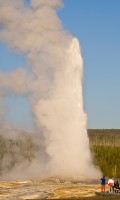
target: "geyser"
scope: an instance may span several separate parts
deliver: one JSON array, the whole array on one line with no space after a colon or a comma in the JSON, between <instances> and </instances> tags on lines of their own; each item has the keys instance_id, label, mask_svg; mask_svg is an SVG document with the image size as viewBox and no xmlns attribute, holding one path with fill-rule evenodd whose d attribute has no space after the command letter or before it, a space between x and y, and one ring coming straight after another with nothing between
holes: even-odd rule
<instances>
[{"instance_id":1,"label":"geyser","mask_svg":"<svg viewBox=\"0 0 120 200\"><path fill-rule=\"evenodd\" d=\"M36 156L29 166L27 164L25 172L27 177L36 176L76 176L89 178L92 177L96 178L100 176L100 172L94 167L89 147L89 140L87 134L87 117L83 108L82 84L83 68L83 63L78 40L62 29L61 23L56 14L56 9L62 6L61 0L31 0L31 4L28 8L24 5L24 1L14 0L0 0L0 40L16 51L25 54L31 69L18 69L14 72L6 73L0 73L0 94L2 98L7 95L6 91L19 95L29 95L29 98L36 121L37 126L44 143L44 152L42 149L42 155L36 154ZM21 164L21 165L15 166L21 177L23 172L20 171L26 166ZM18 84L14 84L18 78ZM15 173L15 169L9 173Z\"/></svg>"},{"instance_id":2,"label":"geyser","mask_svg":"<svg viewBox=\"0 0 120 200\"><path fill-rule=\"evenodd\" d=\"M70 47L66 51L66 59L63 71L57 74L54 84L52 94L48 99L44 100L40 100L36 106L36 112L38 120L47 128L46 139L47 146L46 151L50 157L50 161L48 163L48 170L51 175L74 176L72 175L83 177L96 177L99 173L93 166L90 153L89 144L89 140L87 134L87 117L83 109L82 83L83 69L83 61L82 59L78 40L74 37L71 42Z\"/></svg>"}]
</instances>

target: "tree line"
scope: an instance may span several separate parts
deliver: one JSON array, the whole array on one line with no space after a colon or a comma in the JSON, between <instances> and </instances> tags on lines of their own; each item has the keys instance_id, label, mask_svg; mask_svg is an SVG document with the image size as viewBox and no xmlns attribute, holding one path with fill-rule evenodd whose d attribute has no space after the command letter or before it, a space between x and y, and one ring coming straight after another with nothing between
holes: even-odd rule
<instances>
[{"instance_id":1,"label":"tree line","mask_svg":"<svg viewBox=\"0 0 120 200\"><path fill-rule=\"evenodd\" d=\"M93 153L94 159L94 164L100 167L100 168L104 175L110 177L110 176L120 178L120 129L88 129L89 142L91 151ZM9 170L17 164L21 162L26 162L30 163L36 156L36 154L42 155L42 151L44 151L44 147L40 143L40 138L38 138L33 134L28 134L27 132L23 132L19 137L12 139L5 137L1 134L0 137L0 174L2 174L3 169ZM39 143L35 142L39 140ZM5 161L8 160L8 162Z\"/></svg>"},{"instance_id":2,"label":"tree line","mask_svg":"<svg viewBox=\"0 0 120 200\"><path fill-rule=\"evenodd\" d=\"M94 156L94 163L100 167L104 175L110 177L120 178L120 129L88 129L88 133L90 145L91 151L93 152Z\"/></svg>"}]
</instances>

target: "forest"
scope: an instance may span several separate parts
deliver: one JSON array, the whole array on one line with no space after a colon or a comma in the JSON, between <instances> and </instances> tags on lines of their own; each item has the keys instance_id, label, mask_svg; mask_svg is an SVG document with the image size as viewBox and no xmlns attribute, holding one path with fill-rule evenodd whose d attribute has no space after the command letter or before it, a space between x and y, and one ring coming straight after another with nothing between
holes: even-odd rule
<instances>
[{"instance_id":1,"label":"forest","mask_svg":"<svg viewBox=\"0 0 120 200\"><path fill-rule=\"evenodd\" d=\"M88 133L89 137L91 151L93 152L94 158L94 163L99 166L101 170L105 176L110 177L120 178L120 130L118 129L88 129Z\"/></svg>"},{"instance_id":2,"label":"forest","mask_svg":"<svg viewBox=\"0 0 120 200\"><path fill-rule=\"evenodd\" d=\"M101 170L106 177L110 177L111 176L116 178L120 178L120 130L118 129L88 129L88 133L89 139L90 149L92 153L93 157L94 164L100 167ZM36 154L41 153L41 155L44 148L41 144L39 136L37 135L33 138L33 134L29 134L24 131L22 131L22 133L17 134L20 136L13 138L11 138L3 136L3 134L0 134L0 174L2 174L2 172L6 170L6 172L13 168L15 165L20 163L21 162L26 162L29 164L36 155Z\"/></svg>"}]
</instances>

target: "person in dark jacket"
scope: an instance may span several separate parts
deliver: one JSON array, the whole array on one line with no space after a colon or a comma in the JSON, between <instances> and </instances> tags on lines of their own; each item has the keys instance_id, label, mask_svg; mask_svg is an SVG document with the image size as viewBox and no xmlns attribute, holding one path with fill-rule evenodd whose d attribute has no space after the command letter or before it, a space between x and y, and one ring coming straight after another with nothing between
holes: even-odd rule
<instances>
[{"instance_id":1,"label":"person in dark jacket","mask_svg":"<svg viewBox=\"0 0 120 200\"><path fill-rule=\"evenodd\" d=\"M114 192L117 193L118 193L120 189L118 180L114 182Z\"/></svg>"}]
</instances>

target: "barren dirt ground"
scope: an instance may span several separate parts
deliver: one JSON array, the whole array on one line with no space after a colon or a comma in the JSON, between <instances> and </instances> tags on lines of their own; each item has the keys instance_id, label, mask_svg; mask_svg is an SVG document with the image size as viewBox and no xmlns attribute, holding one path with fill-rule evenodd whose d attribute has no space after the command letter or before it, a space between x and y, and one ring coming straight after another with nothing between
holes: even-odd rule
<instances>
[{"instance_id":1,"label":"barren dirt ground","mask_svg":"<svg viewBox=\"0 0 120 200\"><path fill-rule=\"evenodd\" d=\"M9 182L0 181L0 200L26 200L30 199L34 200L41 199L74 199L93 200L109 200L109 197L105 197L97 196L95 195L95 191L100 191L100 183L94 181L90 181L86 180L85 181L81 181L74 179L69 179L53 178L49 178L47 179L41 179L14 181L7 181ZM120 200L120 197L110 197L110 200L115 200L119 199Z\"/></svg>"}]
</instances>

